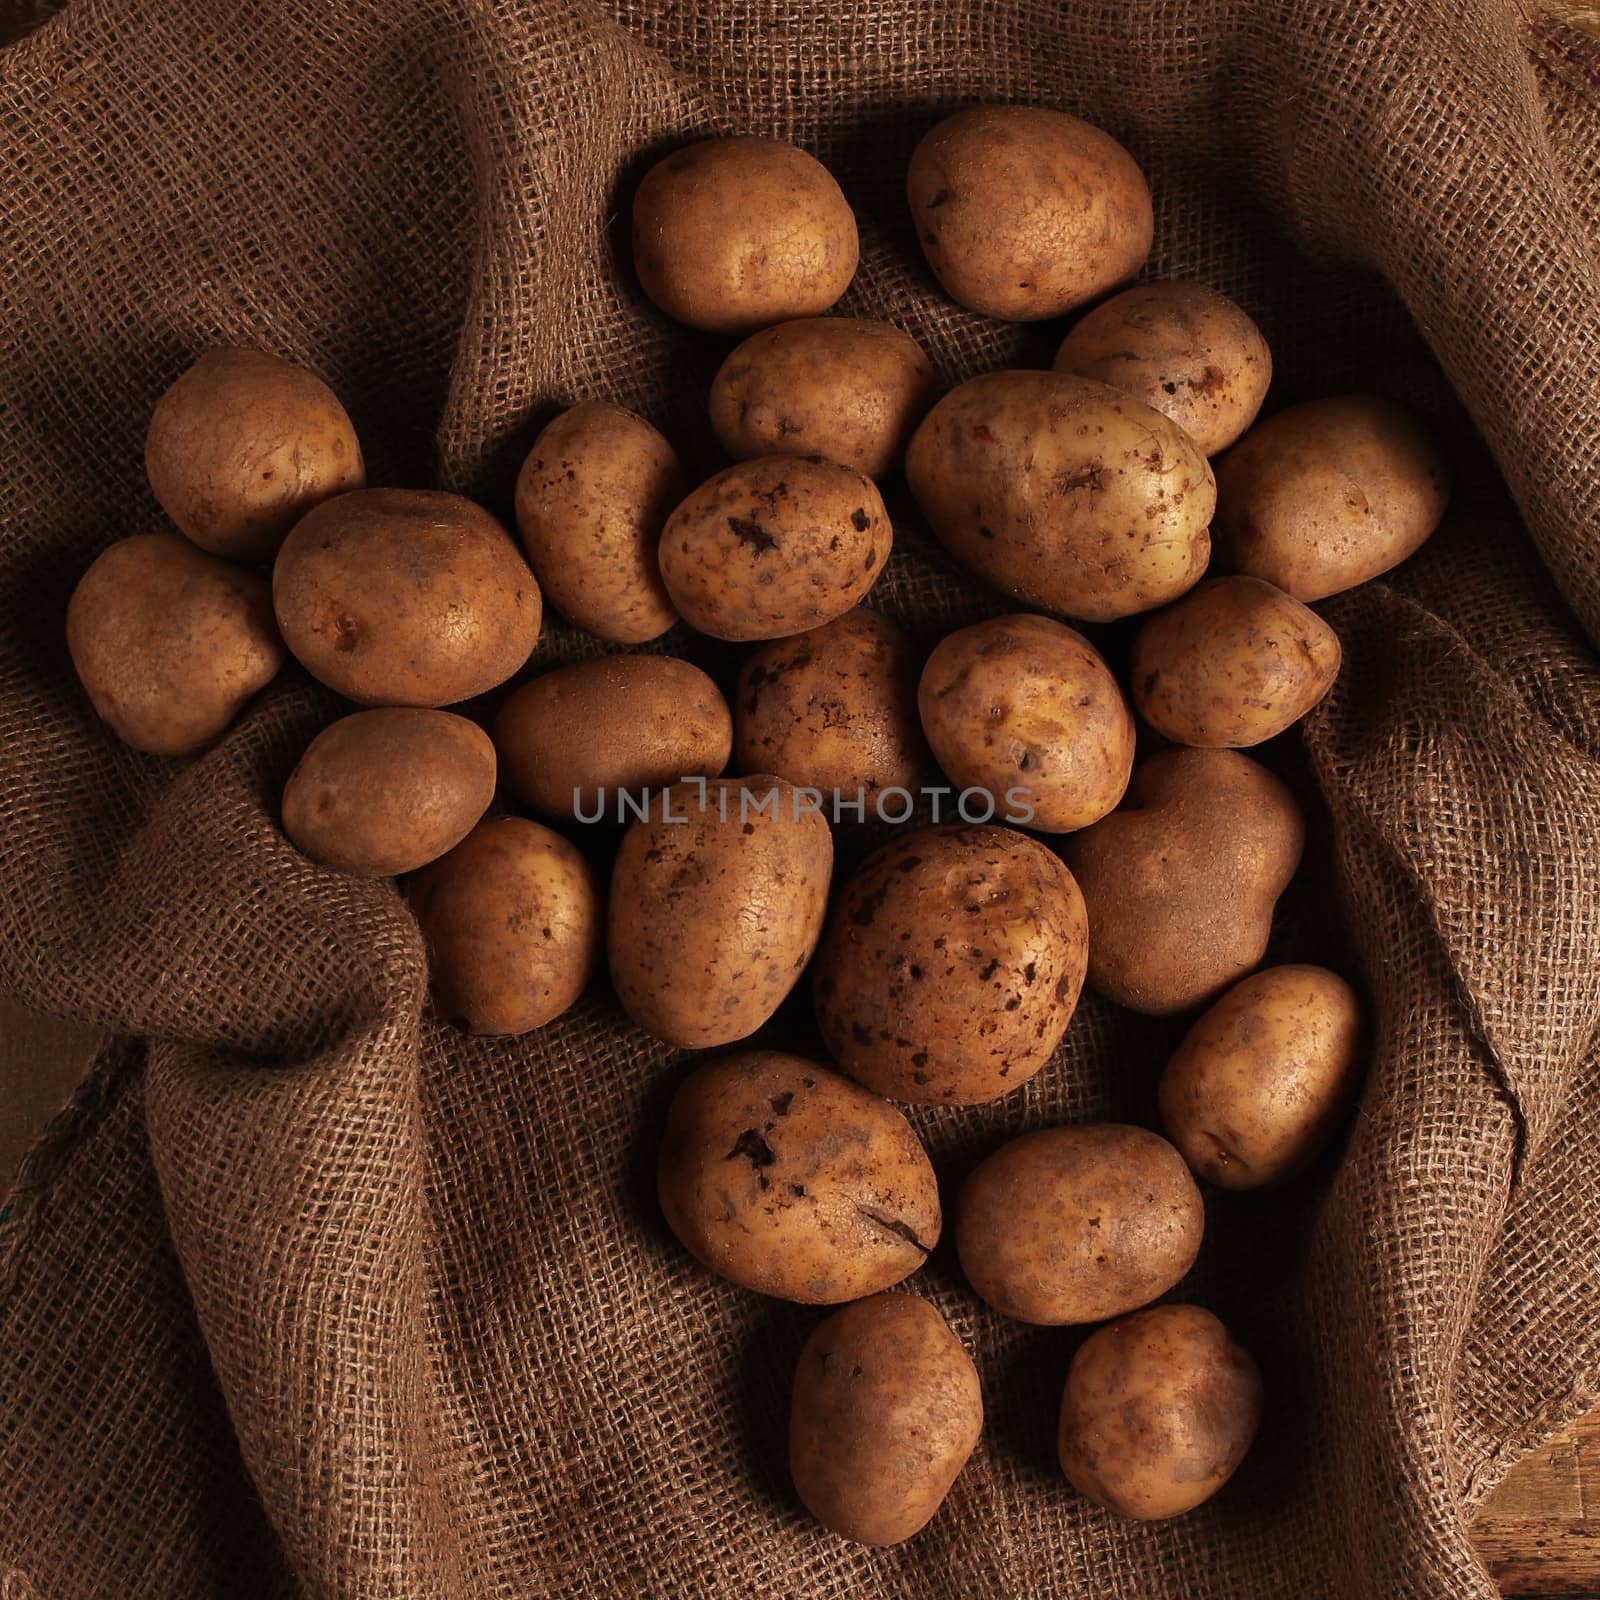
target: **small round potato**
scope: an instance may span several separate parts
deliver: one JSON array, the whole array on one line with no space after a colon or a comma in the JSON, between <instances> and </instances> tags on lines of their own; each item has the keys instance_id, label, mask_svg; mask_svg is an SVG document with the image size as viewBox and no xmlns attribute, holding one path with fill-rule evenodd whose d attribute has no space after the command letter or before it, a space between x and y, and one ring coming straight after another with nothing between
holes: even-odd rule
<instances>
[{"instance_id":1,"label":"small round potato","mask_svg":"<svg viewBox=\"0 0 1600 1600\"><path fill-rule=\"evenodd\" d=\"M891 1105L808 1060L775 1052L743 1052L700 1066L681 1085L668 1112L658 1168L658 1193L667 1222L682 1244L708 1269L749 1289L804 1304L836 1304L879 1292L918 1270L937 1241L942 1224L937 1183L926 1153L906 1118Z\"/></svg>"},{"instance_id":2,"label":"small round potato","mask_svg":"<svg viewBox=\"0 0 1600 1600\"><path fill-rule=\"evenodd\" d=\"M957 1208L956 1243L963 1270L979 1296L1006 1316L1037 1325L1083 1324L1118 1316L1158 1299L1186 1275L1198 1255L1204 1228L1204 1202L1178 1150L1156 1134L1138 1127L1107 1123L1039 1129L1009 1141L980 1164L963 1185Z\"/></svg>"},{"instance_id":3,"label":"small round potato","mask_svg":"<svg viewBox=\"0 0 1600 1600\"><path fill-rule=\"evenodd\" d=\"M518 1035L549 1023L576 1002L597 967L601 929L599 892L589 864L567 840L537 823L511 816L481 821L458 846L408 879L407 894L428 946L435 1013L472 1034Z\"/></svg>"},{"instance_id":4,"label":"small round potato","mask_svg":"<svg viewBox=\"0 0 1600 1600\"><path fill-rule=\"evenodd\" d=\"M710 423L722 447L737 460L770 455L821 455L877 479L897 467L913 430L935 398L936 382L930 362L914 339L889 323L847 318L809 318L765 329L743 342L728 356L711 387Z\"/></svg>"},{"instance_id":5,"label":"small round potato","mask_svg":"<svg viewBox=\"0 0 1600 1600\"><path fill-rule=\"evenodd\" d=\"M1126 1517L1149 1520L1180 1515L1212 1497L1234 1473L1254 1440L1263 1411L1263 1390L1257 1364L1212 1313L1193 1305L1164 1305L1143 1310L1098 1330L1081 1346L1070 1366L1061 1408L1058 1447L1063 1472L1077 1490L1099 1504Z\"/></svg>"},{"instance_id":6,"label":"small round potato","mask_svg":"<svg viewBox=\"0 0 1600 1600\"><path fill-rule=\"evenodd\" d=\"M223 347L207 351L170 386L153 411L146 438L146 472L155 497L178 528L197 545L215 554L245 561L270 561L299 517L324 500L365 485L363 457L349 417L329 387L309 371L258 350Z\"/></svg>"},{"instance_id":7,"label":"small round potato","mask_svg":"<svg viewBox=\"0 0 1600 1600\"><path fill-rule=\"evenodd\" d=\"M814 628L850 610L872 586L888 558L894 533L876 486L861 473L818 457L797 458L778 456L741 463L718 473L690 494L671 515L663 532L659 560L666 587L684 619L693 627L716 638L739 641L782 637Z\"/></svg>"},{"instance_id":8,"label":"small round potato","mask_svg":"<svg viewBox=\"0 0 1600 1600\"><path fill-rule=\"evenodd\" d=\"M1044 832L1065 832L1089 825L1116 807L1126 789L1133 766L1136 729L1120 687L1101 657L1081 634L1058 622L1028 613L986 620L949 635L931 652L917 691L922 725L939 766L960 787L989 791L999 807L1008 794L1023 796L1033 812L1026 825Z\"/></svg>"},{"instance_id":9,"label":"small round potato","mask_svg":"<svg viewBox=\"0 0 1600 1600\"><path fill-rule=\"evenodd\" d=\"M498 685L524 664L539 639L541 594L512 537L487 511L456 495L433 491L374 489L355 492L322 504L299 522L283 545L273 571L273 600L285 643L304 667L328 687L360 704L438 707L466 700Z\"/></svg>"},{"instance_id":10,"label":"small round potato","mask_svg":"<svg viewBox=\"0 0 1600 1600\"><path fill-rule=\"evenodd\" d=\"M1336 594L1382 574L1414 554L1439 525L1450 495L1450 470L1439 446L1414 418L1392 402L1374 396L1354 395L1313 400L1277 413L1248 433L1218 465L1218 504L1214 532L1219 555L1234 570L1266 580L1305 603Z\"/></svg>"},{"instance_id":11,"label":"small round potato","mask_svg":"<svg viewBox=\"0 0 1600 1600\"><path fill-rule=\"evenodd\" d=\"M1110 385L1062 373L1015 371L986 374L959 386L936 404L915 433L906 456L907 479L931 529L955 558L1001 591L1030 604L1087 621L1109 621L1166 604L1193 586L1206 569L1215 486L1210 465L1193 441L1163 415Z\"/></svg>"},{"instance_id":12,"label":"small round potato","mask_svg":"<svg viewBox=\"0 0 1600 1600\"><path fill-rule=\"evenodd\" d=\"M678 619L658 571L657 550L662 525L685 491L682 472L670 443L648 422L623 408L602 402L584 402L560 414L539 434L518 476L514 511L522 543L545 599L572 623L607 641L632 645L656 638Z\"/></svg>"},{"instance_id":13,"label":"small round potato","mask_svg":"<svg viewBox=\"0 0 1600 1600\"><path fill-rule=\"evenodd\" d=\"M819 315L840 299L855 273L859 250L855 218L838 184L818 161L793 145L771 138L743 136L709 139L680 149L656 164L642 180L633 204L633 257L642 287L653 302L676 321L713 333L742 334L785 319Z\"/></svg>"},{"instance_id":14,"label":"small round potato","mask_svg":"<svg viewBox=\"0 0 1600 1600\"><path fill-rule=\"evenodd\" d=\"M846 885L819 952L814 978L814 1002L823 1040L834 1059L857 1081L891 1098L920 1103L973 1104L992 1100L1026 1083L1049 1061L1067 1028L1081 990L1087 956L1086 919L1077 884L1053 853L1029 837L1005 828L947 826L921 829L897 837L871 855Z\"/></svg>"},{"instance_id":15,"label":"small round potato","mask_svg":"<svg viewBox=\"0 0 1600 1600\"><path fill-rule=\"evenodd\" d=\"M1136 709L1157 732L1177 743L1204 748L1238 748L1256 745L1286 730L1313 709L1332 688L1341 667L1341 646L1337 633L1313 611L1281 590L1256 578L1234 576L1208 580L1142 625L1134 646L1131 678Z\"/></svg>"},{"instance_id":16,"label":"small round potato","mask_svg":"<svg viewBox=\"0 0 1600 1600\"><path fill-rule=\"evenodd\" d=\"M1284 965L1257 972L1234 986L1197 1020L1167 1065L1160 1087L1161 1116L1169 1134L1196 1173L1226 1189L1245 1190L1280 1183L1303 1172L1329 1144L1359 1090L1365 1064L1364 1029L1360 1003L1348 983L1325 968L1307 965Z\"/></svg>"},{"instance_id":17,"label":"small round potato","mask_svg":"<svg viewBox=\"0 0 1600 1600\"><path fill-rule=\"evenodd\" d=\"M93 562L75 588L67 610L67 642L73 665L98 715L125 744L154 755L190 755L206 747L226 729L244 704L274 677L285 660L265 579L209 555L176 536L153 534L128 537L109 546Z\"/></svg>"},{"instance_id":18,"label":"small round potato","mask_svg":"<svg viewBox=\"0 0 1600 1600\"><path fill-rule=\"evenodd\" d=\"M1195 282L1151 282L1125 290L1091 310L1066 336L1055 358L1054 369L1105 382L1134 396L1182 427L1208 457L1231 445L1255 420L1271 383L1271 353L1255 322L1232 300Z\"/></svg>"},{"instance_id":19,"label":"small round potato","mask_svg":"<svg viewBox=\"0 0 1600 1600\"><path fill-rule=\"evenodd\" d=\"M790 1464L796 1490L809 1511L830 1530L859 1543L881 1547L900 1543L920 1530L939 1509L982 1434L983 1408L978 1373L970 1356L932 1304L905 1294L879 1294L834 1313L817 1326L802 1351L796 1371L790 1425Z\"/></svg>"}]
</instances>

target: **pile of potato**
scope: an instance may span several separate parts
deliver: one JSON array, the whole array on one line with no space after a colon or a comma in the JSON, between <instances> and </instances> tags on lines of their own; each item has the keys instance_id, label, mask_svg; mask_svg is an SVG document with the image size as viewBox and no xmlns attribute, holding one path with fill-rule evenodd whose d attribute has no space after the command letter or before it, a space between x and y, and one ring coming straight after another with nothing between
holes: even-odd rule
<instances>
[{"instance_id":1,"label":"pile of potato","mask_svg":"<svg viewBox=\"0 0 1600 1600\"><path fill-rule=\"evenodd\" d=\"M357 707L313 739L282 795L284 831L309 857L347 874L400 875L429 947L437 1013L473 1033L517 1034L571 1007L601 965L635 1024L686 1050L747 1041L806 975L828 1064L748 1047L698 1066L673 1100L660 1149L659 1198L672 1231L706 1268L760 1293L837 1310L811 1333L795 1379L790 1451L799 1496L826 1526L869 1544L907 1539L935 1513L982 1433L981 1387L972 1360L932 1304L888 1291L923 1265L944 1227L936 1176L901 1103L968 1106L1014 1092L1052 1062L1084 986L1148 1015L1199 1012L1159 1084L1165 1134L1111 1124L1038 1128L988 1154L955 1196L955 1249L971 1288L1001 1315L1051 1327L1103 1323L1072 1359L1059 1414L1061 1467L1082 1494L1131 1517L1170 1517L1213 1494L1249 1448L1263 1405L1256 1365L1207 1310L1157 1301L1185 1277L1202 1242L1203 1181L1241 1190L1294 1178L1329 1144L1355 1096L1364 1057L1361 1005L1344 980L1316 966L1258 967L1306 829L1289 789L1241 751L1283 733L1327 695L1341 667L1338 634L1307 605L1383 573L1417 549L1441 519L1449 487L1439 448L1391 402L1351 395L1291 407L1257 424L1273 366L1263 335L1240 306L1196 283L1125 284L1152 246L1151 196L1130 155L1104 133L1054 110L999 106L965 110L932 128L910 161L908 202L929 265L952 299L993 317L1042 320L1098 302L1065 333L1052 371L989 372L944 393L916 340L887 324L823 316L852 281L857 225L839 186L809 154L767 137L713 138L667 155L639 185L632 216L638 281L667 316L739 340L712 383L708 423L733 464L691 486L670 443L641 417L597 399L571 407L538 435L515 486L515 532L458 495L365 486L361 447L337 398L310 373L253 350L205 353L155 407L146 446L149 483L177 529L113 543L81 579L66 618L71 655L97 713L135 749L181 756L207 747L290 656ZM863 602L890 558L895 533L876 482L901 472L925 522L956 562L1028 608L954 632L927 655ZM616 653L541 672L503 696L485 727L450 709L514 678L536 650L544 602L601 641L642 646L680 623L720 640L752 642L730 700L703 670L670 655ZM835 891L828 797L901 818L941 772L960 796L957 819L896 832ZM632 803L607 892L566 831ZM1142 614L1127 688L1077 628ZM1168 744L1136 763L1136 715ZM492 810L497 792L542 820Z\"/></svg>"}]
</instances>

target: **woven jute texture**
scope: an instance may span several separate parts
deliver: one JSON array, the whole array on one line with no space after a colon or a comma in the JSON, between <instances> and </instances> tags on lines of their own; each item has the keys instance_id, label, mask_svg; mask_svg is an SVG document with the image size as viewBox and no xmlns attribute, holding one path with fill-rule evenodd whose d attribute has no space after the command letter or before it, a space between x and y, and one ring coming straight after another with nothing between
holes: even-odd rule
<instances>
[{"instance_id":1,"label":"woven jute texture","mask_svg":"<svg viewBox=\"0 0 1600 1600\"><path fill-rule=\"evenodd\" d=\"M0 1593L50 1600L151 1597L1154 1597L1489 1597L1467 1537L1470 1510L1513 1458L1596 1398L1600 1345L1600 321L1600 58L1582 36L1493 0L883 0L874 6L794 0L523 0L81 0L0 58L0 981L34 1006L98 1024L120 1037L27 1165L0 1232ZM555 405L593 395L644 411L705 471L704 389L724 349L668 325L641 302L624 247L629 191L654 153L694 135L756 129L802 142L837 171L862 221L862 268L843 309L893 319L926 343L949 382L1001 364L1045 364L1060 329L1003 327L951 307L921 265L900 192L909 149L936 116L982 99L1080 111L1124 139L1149 172L1158 210L1153 274L1196 275L1243 299L1276 348L1276 403L1361 387L1414 405L1449 440L1461 482L1447 526L1402 572L1327 604L1347 658L1337 692L1272 759L1300 785L1313 821L1309 867L1284 907L1279 948L1346 964L1374 1007L1372 1075L1342 1158L1280 1196L1210 1198L1206 1252L1181 1293L1216 1308L1261 1358L1270 1401L1260 1442L1228 1490L1191 1517L1149 1527L1113 1519L1069 1491L1054 1464L1054 1412L1076 1335L1007 1323L974 1300L945 1245L916 1279L978 1358L989 1416L983 1442L931 1527L890 1552L847 1546L806 1518L786 1481L786 1407L794 1357L818 1313L753 1297L698 1270L665 1232L651 1190L661 1115L690 1061L625 1025L602 984L562 1022L522 1041L470 1042L428 1019L419 935L395 890L312 867L276 831L276 795L332 699L289 672L206 757L186 764L136 757L96 724L66 662L62 612L75 577L109 539L157 524L140 461L152 401L197 350L218 339L262 345L315 367L348 399L378 481L442 483L505 511L518 456ZM1175 1031L1087 998L1054 1065L998 1105L915 1115L947 1188L1011 1131L1095 1115L1154 1122L1154 1082ZM933 550L897 496L898 548L877 600L926 637L997 604ZM762 1037L816 1049L800 1000ZM538 662L582 648L554 626Z\"/></svg>"}]
</instances>

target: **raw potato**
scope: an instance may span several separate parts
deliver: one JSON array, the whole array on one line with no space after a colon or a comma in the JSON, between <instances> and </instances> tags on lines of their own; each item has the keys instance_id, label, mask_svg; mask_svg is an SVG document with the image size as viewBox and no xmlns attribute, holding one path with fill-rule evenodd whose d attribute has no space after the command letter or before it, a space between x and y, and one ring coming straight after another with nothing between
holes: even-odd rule
<instances>
[{"instance_id":1,"label":"raw potato","mask_svg":"<svg viewBox=\"0 0 1600 1600\"><path fill-rule=\"evenodd\" d=\"M276 675L285 658L273 617L269 585L262 578L205 553L180 538L155 534L133 536L112 544L97 557L76 586L67 610L67 641L72 662L98 716L130 747L156 755L190 755L206 747L227 728L244 704Z\"/></svg>"},{"instance_id":2,"label":"raw potato","mask_svg":"<svg viewBox=\"0 0 1600 1600\"><path fill-rule=\"evenodd\" d=\"M720 444L735 460L777 454L800 456L817 454L849 466L872 478L883 477L898 464L913 430L936 397L936 383L931 363L913 338L888 323L848 318L809 318L765 329L740 344L725 360L710 390L710 420Z\"/></svg>"},{"instance_id":3,"label":"raw potato","mask_svg":"<svg viewBox=\"0 0 1600 1600\"><path fill-rule=\"evenodd\" d=\"M1032 839L1006 828L945 826L916 830L893 839L867 859L845 887L820 949L814 976L814 1001L824 1044L846 1072L869 1088L895 1099L919 1103L974 1104L994 1099L1026 1083L1050 1060L1068 1025L1082 987L1087 956L1087 923L1078 885L1052 852Z\"/></svg>"},{"instance_id":4,"label":"raw potato","mask_svg":"<svg viewBox=\"0 0 1600 1600\"><path fill-rule=\"evenodd\" d=\"M1388 571L1417 551L1438 526L1450 496L1450 469L1438 445L1412 416L1391 402L1374 396L1353 395L1312 400L1278 413L1252 430L1218 465L1217 547L1232 569L1264 579L1305 603L1337 594Z\"/></svg>"},{"instance_id":5,"label":"raw potato","mask_svg":"<svg viewBox=\"0 0 1600 1600\"><path fill-rule=\"evenodd\" d=\"M796 458L778 456L741 463L716 474L681 503L665 525L659 553L661 572L673 601L689 625L713 637L737 641L783 637L817 627L848 611L871 587L888 558L894 535L876 486L861 473L818 457Z\"/></svg>"},{"instance_id":6,"label":"raw potato","mask_svg":"<svg viewBox=\"0 0 1600 1600\"><path fill-rule=\"evenodd\" d=\"M280 628L291 652L314 677L351 700L364 704L436 707L457 703L492 689L522 667L539 640L541 593L512 537L487 511L456 495L433 491L374 489L355 492L316 508L298 523L279 553L273 574L273 598Z\"/></svg>"},{"instance_id":7,"label":"raw potato","mask_svg":"<svg viewBox=\"0 0 1600 1600\"><path fill-rule=\"evenodd\" d=\"M1234 442L1255 420L1271 383L1272 363L1268 345L1251 318L1229 298L1198 283L1160 281L1142 284L1117 294L1088 313L1066 336L1055 357L1054 369L1093 378L1123 390L1172 419L1210 456Z\"/></svg>"},{"instance_id":8,"label":"raw potato","mask_svg":"<svg viewBox=\"0 0 1600 1600\"><path fill-rule=\"evenodd\" d=\"M198 546L215 554L245 561L270 561L295 523L315 505L366 483L362 453L348 415L330 388L309 371L258 350L224 347L206 351L168 389L154 408L146 437L146 472L155 497L178 528Z\"/></svg>"},{"instance_id":9,"label":"raw potato","mask_svg":"<svg viewBox=\"0 0 1600 1600\"><path fill-rule=\"evenodd\" d=\"M1258 964L1266 951L1274 905L1298 866L1304 842L1305 821L1291 793L1275 776L1248 758L1226 750L1161 750L1137 767L1122 808L1062 842L1060 849L1085 898L1089 931L1089 980L1103 996L1138 1012L1165 1016L1207 1002Z\"/></svg>"},{"instance_id":10,"label":"raw potato","mask_svg":"<svg viewBox=\"0 0 1600 1600\"><path fill-rule=\"evenodd\" d=\"M1356 1097L1365 1067L1365 1033L1360 1002L1348 983L1327 969L1308 965L1285 965L1259 971L1233 987L1196 1021L1168 1064L1160 1085L1161 1112L1167 1131L1196 1173L1222 1187L1244 1191L1282 1182L1303 1172L1329 1144Z\"/></svg>"},{"instance_id":11,"label":"raw potato","mask_svg":"<svg viewBox=\"0 0 1600 1600\"><path fill-rule=\"evenodd\" d=\"M1339 675L1342 651L1337 633L1313 611L1281 590L1256 578L1237 576L1208 580L1142 625L1134 646L1131 679L1136 709L1155 730L1176 743L1207 748L1238 748L1256 745L1286 730L1322 701Z\"/></svg>"},{"instance_id":12,"label":"raw potato","mask_svg":"<svg viewBox=\"0 0 1600 1600\"><path fill-rule=\"evenodd\" d=\"M656 638L678 619L658 572L657 549L662 525L686 490L679 462L669 442L645 420L616 405L587 401L560 414L539 434L520 471L515 490L515 517L522 543L545 599L572 623L607 641L632 645Z\"/></svg>"},{"instance_id":13,"label":"raw potato","mask_svg":"<svg viewBox=\"0 0 1600 1600\"><path fill-rule=\"evenodd\" d=\"M1232 1476L1254 1440L1263 1410L1263 1390L1257 1364L1212 1313L1195 1306L1165 1305L1138 1312L1097 1331L1081 1346L1070 1367L1061 1408L1058 1445L1062 1470L1076 1489L1099 1504L1128 1517L1148 1520L1180 1515L1209 1499Z\"/></svg>"},{"instance_id":14,"label":"raw potato","mask_svg":"<svg viewBox=\"0 0 1600 1600\"><path fill-rule=\"evenodd\" d=\"M932 1304L905 1294L879 1294L830 1315L814 1330L802 1351L796 1371L790 1425L790 1465L797 1492L811 1514L832 1531L857 1542L877 1546L898 1544L918 1532L939 1509L982 1434L983 1408L978 1373L968 1353Z\"/></svg>"},{"instance_id":15,"label":"raw potato","mask_svg":"<svg viewBox=\"0 0 1600 1600\"><path fill-rule=\"evenodd\" d=\"M521 1034L549 1023L576 1002L597 967L601 929L599 892L590 866L570 842L536 822L501 816L479 823L460 845L410 878L406 892L428 945L435 1013L474 1034Z\"/></svg>"},{"instance_id":16,"label":"raw potato","mask_svg":"<svg viewBox=\"0 0 1600 1600\"><path fill-rule=\"evenodd\" d=\"M1063 112L1013 105L971 107L940 122L919 143L910 160L906 192L925 256L945 291L964 307L1010 321L1057 317L1135 275L1150 252L1153 234L1152 199L1144 176L1128 152L1106 133Z\"/></svg>"},{"instance_id":17,"label":"raw potato","mask_svg":"<svg viewBox=\"0 0 1600 1600\"><path fill-rule=\"evenodd\" d=\"M1105 622L1168 603L1193 586L1205 571L1216 490L1210 465L1192 440L1161 414L1111 386L1062 373L1014 371L976 377L944 396L923 421L907 450L906 471L911 490L935 534L957 560L1017 599L1075 618Z\"/></svg>"},{"instance_id":18,"label":"raw potato","mask_svg":"<svg viewBox=\"0 0 1600 1600\"><path fill-rule=\"evenodd\" d=\"M634 263L645 292L669 317L713 333L742 334L785 319L819 315L840 299L856 271L859 247L855 218L840 188L824 167L807 153L778 139L745 136L704 140L674 152L655 165L641 182L633 204Z\"/></svg>"},{"instance_id":19,"label":"raw potato","mask_svg":"<svg viewBox=\"0 0 1600 1600\"><path fill-rule=\"evenodd\" d=\"M817 943L824 917L832 865L832 837L826 820L781 779L763 775L672 786L652 797L648 820L632 825L618 850L611 885L608 944L611 974L619 1002L637 1024L659 1038L686 1049L721 1045L745 1038L770 1017L797 981Z\"/></svg>"},{"instance_id":20,"label":"raw potato","mask_svg":"<svg viewBox=\"0 0 1600 1600\"><path fill-rule=\"evenodd\" d=\"M1009 793L1032 809L1026 825L1044 832L1063 832L1085 827L1113 809L1124 794L1132 771L1136 733L1133 717L1109 668L1081 633L1047 618L1021 613L984 621L947 636L933 651L922 674L918 694L922 726L939 765L958 787L988 791L1004 815Z\"/></svg>"},{"instance_id":21,"label":"raw potato","mask_svg":"<svg viewBox=\"0 0 1600 1600\"><path fill-rule=\"evenodd\" d=\"M877 1293L919 1269L940 1235L941 1217L937 1185L928 1157L911 1126L895 1108L809 1060L774 1052L742 1052L700 1067L681 1084L668 1112L658 1170L658 1193L667 1222L682 1244L709 1270L757 1292L807 1304L834 1304Z\"/></svg>"}]
</instances>

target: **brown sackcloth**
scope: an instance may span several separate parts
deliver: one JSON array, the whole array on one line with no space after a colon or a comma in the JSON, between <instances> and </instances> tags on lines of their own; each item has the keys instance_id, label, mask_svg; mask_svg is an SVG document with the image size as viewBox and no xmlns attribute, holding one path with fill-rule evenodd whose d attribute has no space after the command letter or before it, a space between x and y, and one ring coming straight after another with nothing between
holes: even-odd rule
<instances>
[{"instance_id":1,"label":"brown sackcloth","mask_svg":"<svg viewBox=\"0 0 1600 1600\"><path fill-rule=\"evenodd\" d=\"M0 59L0 981L27 1001L122 1036L29 1162L0 1233L0 1594L50 1600L223 1597L1219 1597L1489 1597L1465 1519L1510 1461L1600 1396L1600 666L1600 55L1578 35L1494 0L879 0L671 0L615 6L546 0L81 0ZM970 1295L946 1245L917 1279L979 1359L989 1414L984 1441L929 1529L889 1552L845 1545L804 1516L786 1480L786 1407L794 1356L818 1313L754 1297L698 1270L665 1232L652 1196L656 1130L688 1060L624 1024L602 984L562 1022L522 1041L470 1042L423 1017L423 952L396 891L314 868L275 829L281 781L333 700L290 671L203 760L165 763L125 751L93 719L65 659L62 610L77 574L108 540L156 524L140 461L152 401L198 349L218 339L262 344L324 372L350 404L378 481L434 481L505 510L518 458L554 404L597 395L644 410L705 470L704 389L724 347L668 325L640 300L625 251L628 194L650 155L698 133L757 129L803 142L838 172L862 220L862 268L844 309L894 319L926 343L950 382L995 365L1047 362L1060 327L1010 328L954 309L921 265L900 192L908 150L935 117L974 100L1028 101L1082 112L1124 138L1150 174L1158 215L1152 274L1198 275L1244 300L1278 355L1275 401L1368 387L1412 403L1449 437L1462 480L1447 527L1398 574L1327 604L1348 663L1337 692L1274 760L1303 772L1316 843L1284 937L1347 925L1346 955L1375 1008L1373 1073L1344 1159L1277 1197L1210 1197L1207 1251L1182 1293L1215 1307L1260 1355L1271 1399L1260 1442L1230 1488L1192 1517L1149 1527L1111 1518L1069 1491L1053 1463L1055 1405L1077 1335L1005 1323ZM947 1187L1010 1130L1094 1114L1153 1121L1153 1083L1175 1031L1087 999L1054 1066L999 1105L917 1116ZM878 600L927 635L995 604L932 549L899 496L900 543ZM770 1034L816 1048L797 1000ZM538 661L580 648L554 626Z\"/></svg>"}]
</instances>

